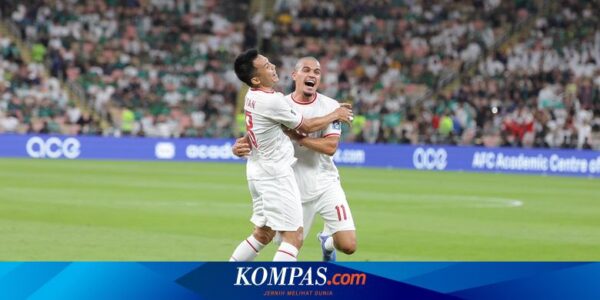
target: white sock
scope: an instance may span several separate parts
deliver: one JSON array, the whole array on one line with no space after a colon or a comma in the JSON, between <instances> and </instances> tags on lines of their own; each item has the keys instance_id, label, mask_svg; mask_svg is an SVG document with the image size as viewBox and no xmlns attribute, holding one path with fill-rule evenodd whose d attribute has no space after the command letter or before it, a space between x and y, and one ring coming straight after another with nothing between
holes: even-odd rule
<instances>
[{"instance_id":1,"label":"white sock","mask_svg":"<svg viewBox=\"0 0 600 300\"><path fill-rule=\"evenodd\" d=\"M229 261L231 262L240 261L253 261L258 254L260 250L261 250L266 246L261 243L251 234L247 239L241 242L234 251Z\"/></svg>"},{"instance_id":2,"label":"white sock","mask_svg":"<svg viewBox=\"0 0 600 300\"><path fill-rule=\"evenodd\" d=\"M324 248L328 251L333 251L335 249L334 246L334 241L332 236L329 236L326 240L324 244Z\"/></svg>"},{"instance_id":3,"label":"white sock","mask_svg":"<svg viewBox=\"0 0 600 300\"><path fill-rule=\"evenodd\" d=\"M284 261L293 262L297 261L298 249L294 246L293 245L286 242L282 242L275 255L273 259L273 261Z\"/></svg>"}]
</instances>

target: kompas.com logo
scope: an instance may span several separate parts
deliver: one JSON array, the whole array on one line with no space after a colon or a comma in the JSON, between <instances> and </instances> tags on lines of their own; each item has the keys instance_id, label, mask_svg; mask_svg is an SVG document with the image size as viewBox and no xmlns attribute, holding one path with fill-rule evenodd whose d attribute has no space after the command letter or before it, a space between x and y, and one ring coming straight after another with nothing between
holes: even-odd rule
<instances>
[{"instance_id":1,"label":"kompas.com logo","mask_svg":"<svg viewBox=\"0 0 600 300\"><path fill-rule=\"evenodd\" d=\"M327 285L342 286L365 285L367 277L365 273L335 273L330 276L327 273L327 267L319 267L315 269L311 267L304 268L300 267L264 267L237 267L237 274L234 286L323 286Z\"/></svg>"}]
</instances>

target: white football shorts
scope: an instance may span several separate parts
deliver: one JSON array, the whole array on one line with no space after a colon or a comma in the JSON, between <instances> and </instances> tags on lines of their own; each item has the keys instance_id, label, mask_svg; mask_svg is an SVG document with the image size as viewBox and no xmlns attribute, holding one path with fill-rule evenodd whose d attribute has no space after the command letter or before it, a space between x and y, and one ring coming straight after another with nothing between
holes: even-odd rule
<instances>
[{"instance_id":1,"label":"white football shorts","mask_svg":"<svg viewBox=\"0 0 600 300\"><path fill-rule=\"evenodd\" d=\"M299 190L294 175L290 175L266 180L248 180L249 189L253 200L253 214L250 220L254 224L259 227L267 226L276 231L294 231L303 226L302 207Z\"/></svg>"},{"instance_id":2,"label":"white football shorts","mask_svg":"<svg viewBox=\"0 0 600 300\"><path fill-rule=\"evenodd\" d=\"M311 228L315 215L320 214L324 221L324 228L323 233L327 235L331 235L339 231L355 230L355 226L349 205L347 201L346 196L339 181L332 183L317 199L303 203L304 229L305 239Z\"/></svg>"}]
</instances>

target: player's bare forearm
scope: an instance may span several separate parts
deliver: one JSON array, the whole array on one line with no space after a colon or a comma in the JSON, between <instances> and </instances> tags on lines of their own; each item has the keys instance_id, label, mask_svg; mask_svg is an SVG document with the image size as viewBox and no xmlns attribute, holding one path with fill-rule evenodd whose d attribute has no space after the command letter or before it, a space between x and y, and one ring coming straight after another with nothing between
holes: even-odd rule
<instances>
[{"instance_id":1,"label":"player's bare forearm","mask_svg":"<svg viewBox=\"0 0 600 300\"><path fill-rule=\"evenodd\" d=\"M325 116L307 119L304 119L298 130L302 132L309 133L325 129L331 123L337 120L337 114L331 113Z\"/></svg>"},{"instance_id":2,"label":"player's bare forearm","mask_svg":"<svg viewBox=\"0 0 600 300\"><path fill-rule=\"evenodd\" d=\"M317 152L332 156L334 155L338 147L339 141L339 136L329 136L331 137L319 138L314 138L306 137L299 140L298 143L303 146Z\"/></svg>"},{"instance_id":3,"label":"player's bare forearm","mask_svg":"<svg viewBox=\"0 0 600 300\"><path fill-rule=\"evenodd\" d=\"M305 119L303 121L297 129L298 130L305 133L309 133L325 129L329 124L335 121L341 121L350 124L353 119L353 114L350 105L343 105L338 108L332 112L324 116L315 118Z\"/></svg>"}]
</instances>

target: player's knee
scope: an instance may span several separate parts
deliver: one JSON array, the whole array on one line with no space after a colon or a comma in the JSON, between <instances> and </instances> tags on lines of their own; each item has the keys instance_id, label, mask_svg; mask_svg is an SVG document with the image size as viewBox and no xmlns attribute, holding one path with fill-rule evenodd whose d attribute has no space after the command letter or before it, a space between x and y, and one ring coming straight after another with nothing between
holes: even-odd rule
<instances>
[{"instance_id":1,"label":"player's knee","mask_svg":"<svg viewBox=\"0 0 600 300\"><path fill-rule=\"evenodd\" d=\"M289 244L291 244L299 250L302 248L303 244L303 239L301 238L297 238L299 239L294 239L292 243Z\"/></svg>"},{"instance_id":2,"label":"player's knee","mask_svg":"<svg viewBox=\"0 0 600 300\"><path fill-rule=\"evenodd\" d=\"M348 239L347 239L337 245L336 249L348 255L354 254L353 253L356 251L357 247L356 240L355 238L350 238Z\"/></svg>"},{"instance_id":3,"label":"player's knee","mask_svg":"<svg viewBox=\"0 0 600 300\"><path fill-rule=\"evenodd\" d=\"M270 229L262 228L256 228L253 233L253 235L261 244L266 245L270 243L274 237L276 232Z\"/></svg>"}]
</instances>

